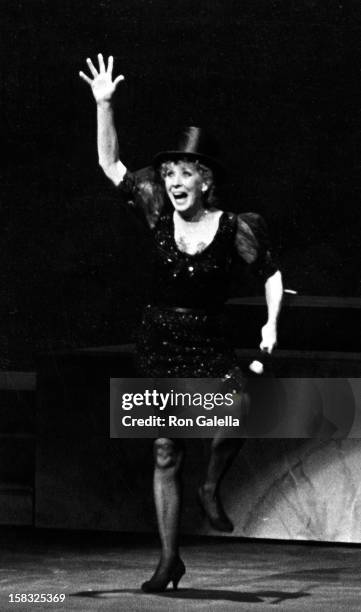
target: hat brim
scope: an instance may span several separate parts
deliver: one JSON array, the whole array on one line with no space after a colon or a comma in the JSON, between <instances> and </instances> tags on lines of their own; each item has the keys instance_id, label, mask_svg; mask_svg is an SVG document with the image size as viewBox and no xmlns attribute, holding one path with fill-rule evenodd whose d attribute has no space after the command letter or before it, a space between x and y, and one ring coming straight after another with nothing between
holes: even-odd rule
<instances>
[{"instance_id":1,"label":"hat brim","mask_svg":"<svg viewBox=\"0 0 361 612\"><path fill-rule=\"evenodd\" d=\"M179 150L172 150L170 151L162 151L156 154L153 159L153 168L158 169L161 164L168 161L174 161L182 159L188 159L192 161L198 161L211 169L214 173L217 181L222 181L225 179L226 171L224 166L216 159L210 156L199 153L190 152Z\"/></svg>"}]
</instances>

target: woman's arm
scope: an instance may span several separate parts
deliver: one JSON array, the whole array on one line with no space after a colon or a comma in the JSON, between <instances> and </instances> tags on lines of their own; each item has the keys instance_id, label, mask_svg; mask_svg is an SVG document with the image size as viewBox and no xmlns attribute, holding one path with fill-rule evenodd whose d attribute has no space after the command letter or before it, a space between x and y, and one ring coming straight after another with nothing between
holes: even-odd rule
<instances>
[{"instance_id":1,"label":"woman's arm","mask_svg":"<svg viewBox=\"0 0 361 612\"><path fill-rule=\"evenodd\" d=\"M108 57L108 66L106 68L102 54L98 54L99 69L97 70L92 62L88 57L87 62L92 78L89 77L81 71L79 73L80 77L91 86L92 92L97 105L97 142L99 163L105 174L115 185L119 185L123 178L126 172L126 168L119 158L119 150L118 139L114 121L114 113L112 103L113 96L120 81L124 80L124 75L119 75L113 80L112 76L113 66L113 56Z\"/></svg>"},{"instance_id":2,"label":"woman's arm","mask_svg":"<svg viewBox=\"0 0 361 612\"><path fill-rule=\"evenodd\" d=\"M278 269L272 276L268 277L265 283L265 292L268 314L268 320L261 330L262 340L260 344L260 349L270 354L276 345L277 341L277 323L278 317L281 307L283 292L282 274Z\"/></svg>"}]
</instances>

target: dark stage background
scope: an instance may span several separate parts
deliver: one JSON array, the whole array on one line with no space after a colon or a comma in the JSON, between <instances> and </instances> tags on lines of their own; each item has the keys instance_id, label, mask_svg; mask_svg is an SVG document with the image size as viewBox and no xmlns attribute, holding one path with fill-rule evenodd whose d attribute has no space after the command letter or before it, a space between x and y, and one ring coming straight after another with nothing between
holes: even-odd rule
<instances>
[{"instance_id":1,"label":"dark stage background","mask_svg":"<svg viewBox=\"0 0 361 612\"><path fill-rule=\"evenodd\" d=\"M85 68L85 58L100 52L115 55L115 72L124 72L126 80L118 89L116 112L123 159L133 169L147 165L155 152L169 144L178 125L193 123L208 126L220 138L230 181L224 197L229 209L261 212L267 218L284 271L286 285L305 295L360 296L360 204L361 2L294 0L197 0L153 0L61 0L1 0L1 128L3 148L3 199L1 211L0 322L1 361L4 369L33 369L35 353L67 347L118 344L131 340L145 298L149 273L147 243L130 211L118 205L118 197L97 166L94 105L89 88L78 78L78 71Z\"/></svg>"}]
</instances>

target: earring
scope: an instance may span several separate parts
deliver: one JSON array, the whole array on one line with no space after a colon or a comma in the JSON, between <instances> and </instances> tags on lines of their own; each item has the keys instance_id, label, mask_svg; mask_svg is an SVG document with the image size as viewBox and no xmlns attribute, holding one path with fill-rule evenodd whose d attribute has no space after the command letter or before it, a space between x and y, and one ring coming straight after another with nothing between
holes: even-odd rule
<instances>
[{"instance_id":1,"label":"earring","mask_svg":"<svg viewBox=\"0 0 361 612\"><path fill-rule=\"evenodd\" d=\"M202 186L202 190L203 192L207 191L207 185L203 184Z\"/></svg>"}]
</instances>

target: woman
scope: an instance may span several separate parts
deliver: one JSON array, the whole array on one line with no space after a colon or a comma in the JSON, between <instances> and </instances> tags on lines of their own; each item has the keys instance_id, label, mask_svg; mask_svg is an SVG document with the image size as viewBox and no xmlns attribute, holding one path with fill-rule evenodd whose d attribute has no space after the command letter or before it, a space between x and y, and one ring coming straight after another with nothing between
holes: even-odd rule
<instances>
[{"instance_id":1,"label":"woman","mask_svg":"<svg viewBox=\"0 0 361 612\"><path fill-rule=\"evenodd\" d=\"M265 228L260 216L250 213L239 215L224 212L219 208L215 192L216 181L222 178L223 171L212 144L199 127L188 128L176 150L160 153L154 158L153 167L131 174L119 159L119 149L113 114L112 99L117 86L124 76L112 78L113 58L109 57L107 67L100 53L98 69L87 59L92 78L80 71L80 77L90 85L97 105L98 144L99 162L106 175L123 193L131 205L142 211L154 235L157 277L150 306L145 309L137 349L139 370L146 377L222 377L237 389L240 405L244 400L244 380L224 337L221 313L227 294L230 265L234 257L239 257L261 275L265 283L268 319L262 330L261 350L271 353L276 343L276 325L282 297L282 276L271 260ZM152 578L141 586L147 592L164 591L170 582L176 587L185 570L178 548L178 531L181 495L180 476L183 459L183 445L177 440L160 438L155 441L154 495L162 550L159 563ZM225 471L239 449L240 441L226 438L221 430L212 443L211 454L205 482L198 492L199 500L213 527L223 531L232 531L233 525L223 510L219 496L219 486ZM173 209L171 214L167 213L167 201L164 190Z\"/></svg>"}]
</instances>

